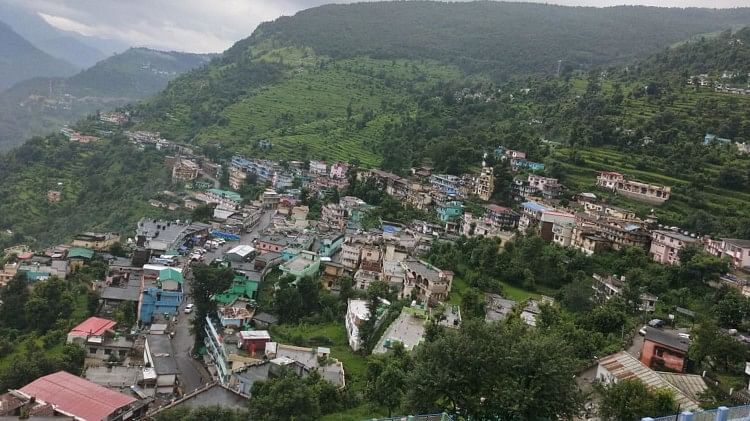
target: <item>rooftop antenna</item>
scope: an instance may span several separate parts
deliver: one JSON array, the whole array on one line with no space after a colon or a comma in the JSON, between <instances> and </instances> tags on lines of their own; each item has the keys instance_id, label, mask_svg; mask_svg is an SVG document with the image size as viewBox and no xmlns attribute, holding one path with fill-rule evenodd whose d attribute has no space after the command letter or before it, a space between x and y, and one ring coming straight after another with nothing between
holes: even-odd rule
<instances>
[{"instance_id":1,"label":"rooftop antenna","mask_svg":"<svg viewBox=\"0 0 750 421\"><path fill-rule=\"evenodd\" d=\"M556 72L558 79L560 76L561 72L561 68L562 60L558 60L557 65L557 72Z\"/></svg>"}]
</instances>

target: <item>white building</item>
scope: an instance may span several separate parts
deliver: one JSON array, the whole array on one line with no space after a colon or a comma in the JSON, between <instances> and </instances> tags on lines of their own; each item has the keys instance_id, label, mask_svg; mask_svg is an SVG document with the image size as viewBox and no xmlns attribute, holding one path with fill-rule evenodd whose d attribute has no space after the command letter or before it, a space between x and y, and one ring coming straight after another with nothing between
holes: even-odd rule
<instances>
[{"instance_id":1,"label":"white building","mask_svg":"<svg viewBox=\"0 0 750 421\"><path fill-rule=\"evenodd\" d=\"M345 322L349 344L353 351L359 350L362 345L362 341L359 335L359 328L365 321L369 320L370 314L368 307L368 301L360 299L348 299L347 314L346 312Z\"/></svg>"}]
</instances>

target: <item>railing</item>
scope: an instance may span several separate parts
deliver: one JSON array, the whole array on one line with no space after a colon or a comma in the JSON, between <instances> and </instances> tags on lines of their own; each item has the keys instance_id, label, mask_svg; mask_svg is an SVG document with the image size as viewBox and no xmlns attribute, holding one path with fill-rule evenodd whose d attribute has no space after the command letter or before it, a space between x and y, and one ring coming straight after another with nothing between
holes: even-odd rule
<instances>
[{"instance_id":1,"label":"railing","mask_svg":"<svg viewBox=\"0 0 750 421\"><path fill-rule=\"evenodd\" d=\"M688 412L683 412L679 414L655 418L642 418L642 421L750 421L750 405L746 405L729 408L727 407L720 407L712 410L708 410L694 413Z\"/></svg>"},{"instance_id":2,"label":"railing","mask_svg":"<svg viewBox=\"0 0 750 421\"><path fill-rule=\"evenodd\" d=\"M440 414L416 415L403 416L391 417L387 418L373 419L370 421L453 421L452 417L446 413Z\"/></svg>"}]
</instances>

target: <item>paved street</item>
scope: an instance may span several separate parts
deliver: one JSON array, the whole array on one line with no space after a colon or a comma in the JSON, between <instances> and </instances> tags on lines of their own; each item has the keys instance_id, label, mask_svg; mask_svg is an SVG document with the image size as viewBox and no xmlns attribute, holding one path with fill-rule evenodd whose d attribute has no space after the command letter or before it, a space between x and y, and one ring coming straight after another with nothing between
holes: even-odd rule
<instances>
[{"instance_id":1,"label":"paved street","mask_svg":"<svg viewBox=\"0 0 750 421\"><path fill-rule=\"evenodd\" d=\"M199 361L191 357L194 343L194 338L190 331L191 327L191 319L195 313L185 315L184 310L187 303L192 303L190 287L192 276L186 263L183 268L186 281L184 286L186 299L180 308L177 322L173 328L175 333L172 344L177 364L180 370L182 385L184 393L188 393L200 387L212 377ZM213 259L222 257L225 252L239 244L251 244L252 240L260 235L260 231L269 226L273 213L268 211L263 213L259 222L249 233L242 234L240 242L230 241L215 250L209 251L204 255L205 263L210 263Z\"/></svg>"}]
</instances>

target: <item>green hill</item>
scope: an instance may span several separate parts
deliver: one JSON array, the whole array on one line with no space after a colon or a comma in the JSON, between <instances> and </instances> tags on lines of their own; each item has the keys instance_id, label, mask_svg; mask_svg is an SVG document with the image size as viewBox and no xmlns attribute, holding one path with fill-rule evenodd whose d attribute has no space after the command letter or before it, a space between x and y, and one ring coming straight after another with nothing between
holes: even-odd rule
<instances>
[{"instance_id":1,"label":"green hill","mask_svg":"<svg viewBox=\"0 0 750 421\"><path fill-rule=\"evenodd\" d=\"M67 78L37 78L18 83L0 95L0 150L19 144L28 137L59 130L63 125L72 122L98 110L108 110L141 100L157 93L166 87L169 81L183 73L207 63L213 55L158 51L144 48L133 48L101 61L92 67Z\"/></svg>"},{"instance_id":2,"label":"green hill","mask_svg":"<svg viewBox=\"0 0 750 421\"><path fill-rule=\"evenodd\" d=\"M66 76L74 73L76 69L73 65L44 53L12 30L9 26L0 21L0 91L22 80L40 76Z\"/></svg>"}]
</instances>

